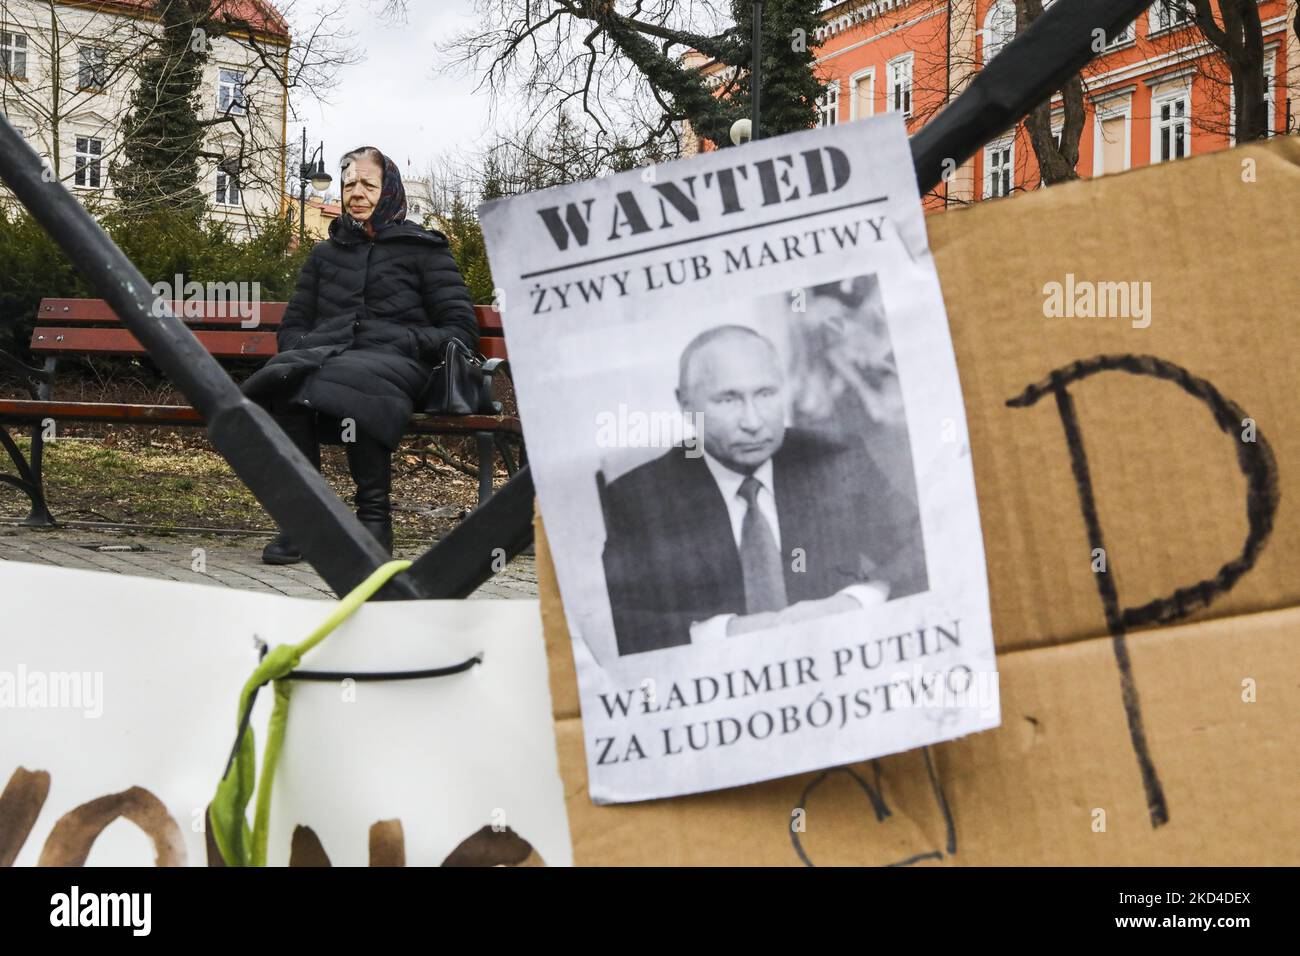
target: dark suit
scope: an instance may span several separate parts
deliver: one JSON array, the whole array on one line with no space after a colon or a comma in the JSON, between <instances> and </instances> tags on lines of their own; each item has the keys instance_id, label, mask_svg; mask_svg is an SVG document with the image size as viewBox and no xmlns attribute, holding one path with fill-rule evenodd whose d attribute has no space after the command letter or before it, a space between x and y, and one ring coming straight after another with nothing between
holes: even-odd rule
<instances>
[{"instance_id":1,"label":"dark suit","mask_svg":"<svg viewBox=\"0 0 1300 956\"><path fill-rule=\"evenodd\" d=\"M725 501L703 457L689 458L680 446L609 483L602 496L607 532L604 567L620 655L690 643L689 625L723 613L745 614L744 586L740 559ZM877 580L891 583L890 600L926 589L927 583L919 516L915 502L894 492L859 441L845 442L820 433L788 428L781 448L773 457L773 482L788 603L828 597L849 585ZM795 548L804 551L804 570L795 570Z\"/></svg>"}]
</instances>

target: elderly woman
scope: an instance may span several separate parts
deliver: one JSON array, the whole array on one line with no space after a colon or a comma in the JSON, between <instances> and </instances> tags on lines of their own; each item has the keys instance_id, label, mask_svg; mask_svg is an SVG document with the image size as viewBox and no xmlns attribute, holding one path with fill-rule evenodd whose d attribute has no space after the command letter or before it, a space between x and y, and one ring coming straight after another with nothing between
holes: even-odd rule
<instances>
[{"instance_id":1,"label":"elderly woman","mask_svg":"<svg viewBox=\"0 0 1300 956\"><path fill-rule=\"evenodd\" d=\"M475 350L478 344L477 323L468 291L443 235L405 221L405 195L397 165L374 147L361 147L342 157L342 216L330 224L328 239L315 245L303 267L277 334L278 354L244 383L243 392L265 406L317 470L320 466L320 442L343 443L356 489L357 518L391 552L391 457L444 344L454 336ZM264 563L287 564L302 560L298 549L283 531L263 550Z\"/></svg>"}]
</instances>

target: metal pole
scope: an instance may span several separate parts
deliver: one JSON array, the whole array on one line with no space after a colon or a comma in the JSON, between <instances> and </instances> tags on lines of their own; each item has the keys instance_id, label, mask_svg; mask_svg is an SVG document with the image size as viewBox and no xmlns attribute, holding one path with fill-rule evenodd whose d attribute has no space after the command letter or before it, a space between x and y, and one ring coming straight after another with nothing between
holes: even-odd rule
<instances>
[{"instance_id":1,"label":"metal pole","mask_svg":"<svg viewBox=\"0 0 1300 956\"><path fill-rule=\"evenodd\" d=\"M761 31L763 0L753 0L752 33L751 97L752 103L751 140L756 141L760 138L761 106Z\"/></svg>"},{"instance_id":2,"label":"metal pole","mask_svg":"<svg viewBox=\"0 0 1300 956\"><path fill-rule=\"evenodd\" d=\"M306 138L304 125L302 133L301 160L299 169L300 189L300 219L298 241L298 245L301 249L305 236L305 194L307 181L304 175L306 164Z\"/></svg>"},{"instance_id":3,"label":"metal pole","mask_svg":"<svg viewBox=\"0 0 1300 956\"><path fill-rule=\"evenodd\" d=\"M422 556L404 574L424 597L438 599L465 598L491 577L500 566L498 548L511 558L524 550L533 540L534 489L529 466L525 465L484 503L469 514L441 541Z\"/></svg>"}]
</instances>

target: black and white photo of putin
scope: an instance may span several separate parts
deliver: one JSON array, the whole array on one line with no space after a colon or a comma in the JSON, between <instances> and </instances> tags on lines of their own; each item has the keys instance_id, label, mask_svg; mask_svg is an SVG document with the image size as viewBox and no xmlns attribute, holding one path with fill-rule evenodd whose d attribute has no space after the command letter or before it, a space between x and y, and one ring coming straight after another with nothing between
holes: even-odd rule
<instances>
[{"instance_id":1,"label":"black and white photo of putin","mask_svg":"<svg viewBox=\"0 0 1300 956\"><path fill-rule=\"evenodd\" d=\"M778 352L770 340L745 325L721 325L697 335L680 355L676 396L680 408L699 423L695 442L686 441L610 482L601 492L606 529L603 563L619 653L625 655L676 646L734 639L753 632L854 610L925 590L927 585L920 520L915 499L895 490L859 437L786 425L789 387Z\"/></svg>"}]
</instances>

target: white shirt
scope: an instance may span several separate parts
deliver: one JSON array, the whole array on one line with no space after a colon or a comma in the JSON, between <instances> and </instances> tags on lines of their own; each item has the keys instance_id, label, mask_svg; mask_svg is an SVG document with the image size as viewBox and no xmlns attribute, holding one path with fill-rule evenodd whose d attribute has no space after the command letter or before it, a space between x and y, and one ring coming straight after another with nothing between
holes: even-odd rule
<instances>
[{"instance_id":1,"label":"white shirt","mask_svg":"<svg viewBox=\"0 0 1300 956\"><path fill-rule=\"evenodd\" d=\"M737 551L741 546L744 520L749 507L748 503L738 492L746 476L727 467L705 451L701 447L706 464L717 485L727 507ZM752 475L761 485L755 500L760 512L768 524L780 554L781 546L779 519L776 504L772 461L769 457ZM737 615L728 613L714 616L704 621L691 623L690 634L692 644L726 638L727 623ZM852 597L864 608L887 601L888 586L882 582L850 585L838 592Z\"/></svg>"},{"instance_id":2,"label":"white shirt","mask_svg":"<svg viewBox=\"0 0 1300 956\"><path fill-rule=\"evenodd\" d=\"M741 547L743 525L749 506L745 499L739 494L741 484L747 476L727 467L704 451L703 456L727 506L737 549ZM770 457L752 475L760 484L760 489L756 497L756 503L761 514L767 522L772 533L779 553L781 544L779 523L774 493L773 474L773 465Z\"/></svg>"}]
</instances>

